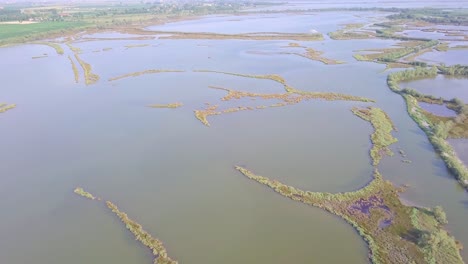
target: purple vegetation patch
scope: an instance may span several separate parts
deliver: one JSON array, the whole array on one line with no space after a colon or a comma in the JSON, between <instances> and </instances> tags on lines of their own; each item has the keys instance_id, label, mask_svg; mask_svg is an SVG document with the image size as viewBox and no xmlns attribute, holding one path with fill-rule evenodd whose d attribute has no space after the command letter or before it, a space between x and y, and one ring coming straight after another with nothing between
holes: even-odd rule
<instances>
[{"instance_id":1,"label":"purple vegetation patch","mask_svg":"<svg viewBox=\"0 0 468 264\"><path fill-rule=\"evenodd\" d=\"M357 201L349 207L349 210L353 212L358 211L364 214L369 215L370 213L370 209L373 208L379 208L384 209L384 210L389 212L391 210L383 203L383 199L378 197L374 195L365 200L366 199L361 199Z\"/></svg>"},{"instance_id":2,"label":"purple vegetation patch","mask_svg":"<svg viewBox=\"0 0 468 264\"><path fill-rule=\"evenodd\" d=\"M385 228L391 225L393 221L394 216L390 209L384 202L383 198L380 198L374 195L366 199L361 199L357 201L348 207L351 214L357 214L361 213L369 216L371 208L384 210L387 216L387 217L379 221L379 228Z\"/></svg>"}]
</instances>

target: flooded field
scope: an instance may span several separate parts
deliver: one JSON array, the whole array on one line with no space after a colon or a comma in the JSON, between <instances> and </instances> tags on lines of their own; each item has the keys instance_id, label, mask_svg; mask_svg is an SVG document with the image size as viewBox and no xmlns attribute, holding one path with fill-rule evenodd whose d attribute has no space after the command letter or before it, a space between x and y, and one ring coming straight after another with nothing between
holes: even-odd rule
<instances>
[{"instance_id":1,"label":"flooded field","mask_svg":"<svg viewBox=\"0 0 468 264\"><path fill-rule=\"evenodd\" d=\"M267 14L236 16L213 16L149 27L145 30L235 34L272 32L289 33L322 33L325 39L318 41L294 41L295 45L320 51L322 56L342 62L333 66L296 54L305 50L293 46L291 40L164 39L159 35L142 39L140 35L109 32L84 35L66 44L60 42L65 54L59 55L51 46L27 44L0 49L2 80L0 91L2 101L14 103L18 106L0 116L2 129L0 162L0 207L4 213L0 230L0 262L13 264L28 263L151 263L152 254L136 242L114 215L102 204L86 201L72 192L79 185L104 200L110 200L153 235L164 242L170 256L182 263L198 264L233 263L277 264L290 263L369 263L367 244L354 228L341 218L320 209L291 201L241 176L234 166L241 166L278 181L308 191L337 193L358 190L372 180L374 168L370 157L372 126L353 114L353 107L378 107L387 113L394 125L398 142L389 147L395 154L403 149L411 163L405 163L400 155L384 156L377 167L385 180L389 180L397 186L408 184L409 188L401 195L407 203L428 207L442 205L447 214L449 233L468 246L468 198L465 191L457 185L423 132L408 115L405 102L388 88L386 65L355 60L353 56L358 50L390 48L399 41L384 39L332 40L325 34L337 30L341 24L356 23L370 24L382 18L382 13L360 12L332 12L313 14ZM402 85L424 93L447 99L457 97L468 103L467 80L439 76L434 79L411 81ZM442 52L439 59L455 63L466 63L467 50ZM449 141L466 163L466 141ZM208 127L194 111L211 110L221 113L206 116ZM290 91L297 92L292 99L283 95ZM461 254L466 261L468 254L466 249ZM322 92L307 97L307 92Z\"/></svg>"}]
</instances>

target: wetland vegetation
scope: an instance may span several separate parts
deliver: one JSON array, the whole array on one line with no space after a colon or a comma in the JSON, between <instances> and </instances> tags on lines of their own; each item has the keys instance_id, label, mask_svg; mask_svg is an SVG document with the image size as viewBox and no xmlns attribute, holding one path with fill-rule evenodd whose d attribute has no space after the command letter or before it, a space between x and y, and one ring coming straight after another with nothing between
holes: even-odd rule
<instances>
[{"instance_id":1,"label":"wetland vegetation","mask_svg":"<svg viewBox=\"0 0 468 264\"><path fill-rule=\"evenodd\" d=\"M248 78L273 80L283 85L286 91L285 93L265 94L267 93L254 93L242 91L219 87L210 86L210 88L225 91L229 94L221 98L221 101L226 101L237 100L245 98L268 100L278 100L282 102L272 104L268 106L239 106L222 110L218 110L219 105L209 105L204 109L194 111L195 117L205 125L210 127L210 124L207 119L208 116L237 112L246 110L265 109L271 107L280 107L297 104L303 101L312 100L317 100L334 101L341 100L346 101L375 102L372 100L367 98L349 95L326 92L314 92L298 90L288 85L283 77L275 74L261 75L254 75L234 73L223 72L204 70L196 70L193 72L206 72L231 75Z\"/></svg>"},{"instance_id":2,"label":"wetland vegetation","mask_svg":"<svg viewBox=\"0 0 468 264\"><path fill-rule=\"evenodd\" d=\"M115 77L109 79L109 81L114 81L130 77L136 77L147 74L169 73L171 72L173 73L180 72L185 72L181 70L176 70L158 69L150 69L152 70L147 70L143 71L130 73L122 75Z\"/></svg>"},{"instance_id":3,"label":"wetland vegetation","mask_svg":"<svg viewBox=\"0 0 468 264\"><path fill-rule=\"evenodd\" d=\"M105 203L108 208L116 215L130 232L134 235L135 239L141 243L146 247L150 249L154 257L154 264L177 264L178 262L171 259L168 255L166 249L161 241L151 236L148 232L144 230L142 226L135 221L129 218L127 214L119 210L119 209L115 204L110 201L106 201ZM92 194L83 190L83 188L77 187L74 192L77 194L89 199L94 200L96 199Z\"/></svg>"},{"instance_id":4,"label":"wetland vegetation","mask_svg":"<svg viewBox=\"0 0 468 264\"><path fill-rule=\"evenodd\" d=\"M427 41L421 42L416 45L407 46L395 48L374 49L364 50L363 51L373 53L367 54L355 54L354 58L360 61L372 61L389 64L392 63L406 64L418 66L425 66L426 63L417 62L413 63L415 58L423 54L423 53L431 51L434 46L438 45L439 42L436 40ZM407 62L399 61L401 59L407 60Z\"/></svg>"},{"instance_id":5,"label":"wetland vegetation","mask_svg":"<svg viewBox=\"0 0 468 264\"><path fill-rule=\"evenodd\" d=\"M76 189L75 187L74 193L86 198L87 198L91 200L95 200L97 198L95 197L90 193L86 191L82 188L81 187L77 187Z\"/></svg>"},{"instance_id":6,"label":"wetland vegetation","mask_svg":"<svg viewBox=\"0 0 468 264\"><path fill-rule=\"evenodd\" d=\"M75 63L71 57L72 56L68 56L68 60L69 59L72 66L72 69L74 74L75 82L78 83L79 81L79 72L77 67Z\"/></svg>"},{"instance_id":7,"label":"wetland vegetation","mask_svg":"<svg viewBox=\"0 0 468 264\"><path fill-rule=\"evenodd\" d=\"M86 85L90 85L95 83L100 79L99 75L95 74L92 70L92 66L88 63L84 61L79 57L78 53L75 53L75 57L78 62L81 66L83 70L84 74L85 81ZM75 76L75 81L76 79L76 74Z\"/></svg>"},{"instance_id":8,"label":"wetland vegetation","mask_svg":"<svg viewBox=\"0 0 468 264\"><path fill-rule=\"evenodd\" d=\"M380 108L370 107L366 109L353 108L352 111L355 115L371 123L374 128L374 133L371 135L372 147L370 151L370 155L373 161L373 165L376 166L380 163L383 154L386 154L392 157L393 153L388 147L392 144L396 143L398 140L391 134L395 129L394 125L386 113L381 110Z\"/></svg>"},{"instance_id":9,"label":"wetland vegetation","mask_svg":"<svg viewBox=\"0 0 468 264\"><path fill-rule=\"evenodd\" d=\"M455 99L451 101L446 101L429 96L423 95L411 90L405 89L401 89L399 83L405 81L426 78L433 78L439 73L454 73L456 72L463 73L463 67L459 66L448 67L442 66L439 69L434 66L430 68L417 68L413 70L408 70L389 74L387 81L389 88L393 91L400 94L405 98L407 105L408 113L427 135L434 147L461 185L468 189L468 169L458 157L453 149L446 140L449 135L466 138L467 118L468 109L466 105L459 100ZM458 111L458 116L454 118L438 117L423 110L418 103L420 101L431 103L452 103L452 107Z\"/></svg>"},{"instance_id":10,"label":"wetland vegetation","mask_svg":"<svg viewBox=\"0 0 468 264\"><path fill-rule=\"evenodd\" d=\"M146 47L150 45L148 44L135 44L131 45L125 45L126 50L127 49L135 48Z\"/></svg>"},{"instance_id":11,"label":"wetland vegetation","mask_svg":"<svg viewBox=\"0 0 468 264\"><path fill-rule=\"evenodd\" d=\"M305 52L303 53L289 52L282 52L279 54L284 54L295 55L303 57L312 60L322 62L323 64L330 65L342 64L345 63L345 62L328 58L322 56L324 52L323 51L319 51L312 48L305 48ZM301 47L299 46L291 46L294 47Z\"/></svg>"},{"instance_id":12,"label":"wetland vegetation","mask_svg":"<svg viewBox=\"0 0 468 264\"><path fill-rule=\"evenodd\" d=\"M115 193L122 191L117 186L129 186L134 183L138 188L127 197L121 196L120 199L132 199L133 204L141 200L154 202L154 223L171 222L162 237L168 238L173 233L171 245L179 245L174 242L184 236L183 232L193 232L192 228L180 231L180 227L187 224L181 215L197 218L201 215L201 220L190 220L189 224L201 228L224 219L217 216L220 207L227 206L237 214L249 219L248 227L266 224L260 209L244 215L250 202L234 206L236 199L226 198L231 193L245 191L246 198L261 197L257 189L247 189L241 185L244 178L220 177L217 170L223 171L222 165L228 168L234 164L245 162L251 151L259 151L249 165L235 166L231 172L238 172L247 178L269 187L281 195L294 201L320 208L342 219L351 225L367 244L370 262L378 263L463 263L461 254L462 244L455 239L459 236L466 241L466 233L458 234L452 226L445 229L452 221L460 223L466 208L455 203L454 194L444 201L444 209L449 204L447 214L440 205L430 209L418 204L425 204L419 196L413 201L405 196L405 204L399 198L408 186L400 187L385 179L383 175L423 171L429 185L439 186L440 179L424 167L434 170L436 160L429 154L432 150L411 146L411 160L407 159L406 152L399 148L401 160L409 170L395 166L389 169L384 157L393 155L391 145L396 143L407 144L409 140L422 141L420 136L414 133L395 108L401 96L405 100L407 113L424 132L438 155L463 187L468 191L468 169L459 158L447 140L452 139L468 139L468 105L463 100L456 98L446 98L425 94L409 87L402 88L402 83L407 81L435 78L439 75L461 78L468 76L468 66L457 64L438 64L422 57L435 51L443 55L452 52L465 50L467 45L454 45L454 41L467 40L466 30L468 13L464 10L421 8L337 8L288 10L278 11L257 11L252 8L276 6L272 3L260 3L225 1L195 1L183 3L167 3L162 1L151 3L117 3L97 5L87 4L47 6L24 4L6 4L6 8L0 7L0 21L7 21L6 25L0 23L0 47L26 43L35 45L34 51L45 48L36 46L41 45L53 48L58 56L49 56L42 51L32 58L44 58L36 63L44 63L44 73L49 73L49 60L53 58L69 60L73 71L75 82L79 83L81 68L86 85L94 85L97 89L88 89L74 99L67 101L67 96L63 96L64 102L73 105L90 101L86 108L99 113L91 116L70 106L72 113L84 128L89 130L79 131L90 143L86 145L83 137L78 139L76 147L64 139L64 147L77 151L71 154L51 143L51 153L45 154L40 166L30 160L33 170L64 174L67 170L79 176L97 171L106 171L103 175L89 180L102 188L103 182L110 181L116 184L106 191ZM324 146L316 142L307 147L307 152L301 152L298 147L286 151L285 155L289 155L297 162L293 163L283 157L277 160L270 157L266 163L263 156L273 156L275 149L284 150L285 144L289 147L295 144L295 137L284 139L284 133L297 132L302 145L320 137L320 141L328 141L327 129L337 130L341 126L333 127L332 123L355 124L344 120L331 120L339 116L337 111L344 107L351 120L356 118L349 111L361 119L368 122L374 131L370 135L370 146L369 154L371 162L365 166L357 165L360 161L354 157L344 160L333 159L333 163L322 164L328 168L337 164L350 169L349 175L338 175L346 184L330 181L328 186L340 186L343 190L324 192L316 192L306 191L307 187L294 184L288 185L274 178L281 176L280 171L271 178L258 175L247 168L265 162L266 166L284 163L293 177L302 168L296 151L305 155L321 157ZM143 111L143 115L152 108L182 109L175 111L151 111L152 116L170 115L176 113L183 113L187 108L194 113L196 119L206 126L210 126L209 117L232 113L254 111L265 109L279 108L274 116L260 115L263 121L285 122L278 126L256 125L260 121L253 118L256 114L245 114L242 119L248 127L239 126L239 119L231 123L223 121L227 128L217 127L208 131L209 137L186 124L177 124L180 131L165 131L172 123L166 122L175 116L158 119L154 126L142 118L135 118L136 112L128 113L128 107L132 107L136 101L139 106L137 111ZM153 263L164 264L177 264L178 262L169 257L166 249L162 242L153 236L110 201L105 201L107 208L118 217L135 239L152 251ZM22 146L23 142L40 147L43 142L61 140L58 136L54 135L57 139L45 137L40 139L23 137L19 132L17 139L15 134L15 142L1 142L20 154L2 156L5 161L5 174L14 176L20 179L32 172L23 173L23 168L15 168L22 171L16 175L12 168L21 163L14 163L16 156L32 157L36 153L20 152L23 148L29 151L31 146ZM236 253L231 254L230 249L244 243L243 235L226 232L226 236L233 242L226 240L226 249L217 248L218 254L223 254L222 259L230 258L238 263L250 263L246 261L236 261ZM361 130L347 127L353 133L345 133L349 140L342 146L335 142L327 142L329 146L352 156L357 153L349 149L360 136L365 136L364 141L369 138ZM287 203L280 206L275 205L269 212L268 221L283 214L292 219L299 220L299 214L295 215ZM354 178L351 172L354 167L361 172L367 169L373 170L372 179L360 189L348 182L358 182L363 178ZM453 116L440 116L423 109L419 103L436 104L450 109L457 114ZM374 78L370 75L378 72L381 65L366 64L359 61L373 62L386 65L385 69L396 68L412 68L408 70L393 72L382 78ZM324 119L315 119L299 111L307 111L299 106L283 108L312 100L321 101L310 105L318 116L325 116ZM352 56L357 60L346 65L320 69L325 66L305 60L298 60L285 56L279 59L278 55L292 55L320 62L327 65L342 64ZM200 238L199 245L191 245L198 250L201 245L208 249L216 231L204 231L205 238ZM369 79L369 86L382 86L388 94L387 86L395 93L390 96L383 91L372 88L372 96L366 97L369 90L361 80L362 76ZM26 113L31 113L27 104L31 102L21 97L16 101L17 95L5 89L6 99L21 103L25 102ZM298 123L314 126L314 131L303 138L293 125L300 127ZM164 158L156 157L148 161L144 158L156 145L164 154ZM78 186L73 192L90 200L102 200ZM122 157L116 158L112 153L100 152L93 140L103 140L103 149L115 150ZM30 122L25 125L24 116L18 116L19 126L23 131L38 129ZM46 115L50 115L54 125L64 121L62 116L56 116L56 110L45 109ZM46 164L49 154L56 163L61 162L71 168L53 170L54 165ZM120 175L126 173L126 169L142 171L143 177L136 176L130 180ZM114 112L100 115L103 109L93 106L107 104L117 105ZM111 82L133 77L128 81L136 84L131 93L124 90L131 86L123 81L121 86ZM233 149L229 156L219 155L219 164L212 164L212 153L225 153L227 149ZM158 93L145 86L153 86L153 82L169 87L162 93ZM242 133L253 133L264 128L268 127L259 138L241 136ZM0 104L0 114L12 109L17 105L11 104ZM265 236L263 242L275 238L282 239L281 233L273 232L272 236L258 235ZM252 150L241 142L259 142L258 149ZM25 213L21 211L16 219L25 219L38 213ZM331 14L326 26L321 24L322 13ZM227 24L225 31L211 31L211 26L219 23L219 28L224 28L223 23ZM166 79L165 73L177 73L173 84ZM241 225L236 226L231 223L229 229L235 232L245 231ZM212 168L218 178L201 178L205 174L212 176L206 168ZM272 84L281 86L284 91L271 93ZM148 104L148 98L159 98L157 102L175 102L171 103ZM163 200L174 207L167 210L160 210L164 205L158 201ZM396 133L397 128L390 117L397 118L398 129L402 126L402 135ZM6 234L5 240L13 241L16 235L9 237L10 233L0 228L1 232ZM314 172L312 172L299 180L315 180ZM204 75L195 83L191 79L195 72ZM161 132L147 137L145 133L154 128ZM95 61L103 56L109 59L110 63L106 64ZM213 95L213 89L227 94L219 98ZM340 240L341 234L324 234L335 240ZM288 245L289 248L281 248L282 254L287 253L297 245ZM113 124L111 116L119 115L122 121ZM190 183L195 174L205 186L196 185L198 180ZM94 97L104 93L99 102L89 97L92 92ZM230 29L230 23L239 23L239 30ZM430 191L415 188L417 196ZM119 164L125 164L125 169L112 171L109 167L121 168ZM437 38L426 38L427 33L439 34ZM54 205L52 209L61 212L63 205ZM145 76L145 78L132 78L153 74L157 75L162 79L152 80L157 76ZM445 184L440 192L453 192ZM323 247L311 243L310 247L320 251ZM7 219L5 226L15 226L15 222ZM183 255L183 251L191 249L185 245L177 254ZM331 12L342 12L346 15L332 19L337 15ZM47 187L54 188L49 179L45 176ZM205 51L195 50L194 47L210 47ZM257 19L266 19L266 27L261 23L257 23ZM10 72L8 68L3 68L6 80ZM37 121L46 124L44 116L39 116ZM220 140L213 145L213 140L226 137L231 140ZM0 186L9 187L8 177ZM124 56L141 56L134 61ZM102 133L102 138L94 137L93 132ZM169 220L162 214L170 214L175 219ZM239 87L239 89L227 88L218 82L225 82L227 87ZM189 187L180 187L179 182L188 183ZM100 82L100 73L103 78L108 78L108 82ZM299 261L291 257L290 262L303 262L298 256ZM6 82L5 87L16 86L11 82ZM200 164L198 168L190 167L190 163ZM143 48L134 50L120 53L124 49ZM199 202L211 204L200 208ZM180 142L185 146L181 148L173 142ZM241 151L235 151L236 145L242 146ZM259 58L263 54L273 55L266 58ZM172 138L176 133L180 133L181 138ZM328 75L328 71L335 71L337 75ZM232 130L240 139L233 139ZM206 251L191 252L194 256ZM147 26L161 25L153 30ZM361 67L359 71L354 71L354 65ZM16 123L8 123L7 127L14 127ZM326 186L316 182L306 184ZM342 191L351 186L354 191ZM214 79L218 86L209 85ZM269 24L268 19L280 21ZM214 205L215 199L224 202ZM99 124L99 131L91 129ZM263 49L257 52L248 52L254 49ZM190 162L184 160L184 155L190 158ZM204 88L195 92L193 87ZM6 61L13 61L12 57L7 58L5 54ZM452 236L447 230L453 231L456 237ZM105 89L111 86L120 86L113 89ZM186 90L177 90L181 87L190 88ZM81 102L81 95L88 100ZM89 160L84 153L91 153ZM205 62L204 58L216 58ZM55 83L47 85L55 89ZM64 152L60 157L52 155ZM57 213L48 208L44 211ZM284 223L283 229L291 228ZM403 174L401 182L407 181ZM18 46L19 51L24 51L22 46ZM364 74L360 77L361 71L369 71ZM345 101L340 104L330 101ZM123 141L132 141L127 146ZM205 194L210 188L210 197ZM102 51L110 51L107 53L96 54ZM342 49L343 53L332 51ZM330 178L337 176L330 172ZM240 63L243 59L247 60L245 64ZM418 31L413 36L410 31ZM73 46L79 42L80 48ZM187 163L187 168L179 171ZM47 216L47 221L51 222L51 217ZM145 190L146 184L152 187ZM54 227L60 225L53 221ZM327 57L331 53L334 59ZM315 87L320 87L320 91L316 91ZM269 111L257 111L263 114ZM246 232L255 232L255 228ZM302 17L296 22L295 17ZM229 186L229 191L222 186ZM202 195L207 200L199 199ZM271 231L261 231L265 233L272 233ZM213 16L199 17L208 14ZM194 141L186 141L187 137ZM307 171L315 171L315 167ZM225 175L230 173L224 169ZM19 198L19 202L27 199ZM295 236L291 231L291 239ZM28 251L34 252L29 246ZM289 19L294 22L289 25ZM204 97L201 102L198 97ZM10 119L10 114L4 120ZM334 224L326 222L327 226ZM138 150L140 145L145 147ZM344 260L347 253L343 253ZM182 70L178 67L187 67ZM302 232L307 229L305 225ZM37 263L50 263L45 261ZM115 132L118 126L120 130ZM216 263L208 261L204 263ZM61 83L60 88L64 90ZM99 69L99 73L94 70Z\"/></svg>"},{"instance_id":13,"label":"wetland vegetation","mask_svg":"<svg viewBox=\"0 0 468 264\"><path fill-rule=\"evenodd\" d=\"M159 38L164 39L200 39L223 40L283 40L306 41L318 41L323 40L322 34L298 33L286 33L266 32L251 34L227 34L205 33L199 33L177 32L155 32L155 34L171 34L168 36L163 36Z\"/></svg>"},{"instance_id":14,"label":"wetland vegetation","mask_svg":"<svg viewBox=\"0 0 468 264\"><path fill-rule=\"evenodd\" d=\"M333 32L331 32L328 34L332 39L337 40L343 40L362 39L366 39L375 38L376 36L375 32L370 31L358 30L364 27L364 24L360 24L356 23L354 24L347 24L341 29L337 31Z\"/></svg>"},{"instance_id":15,"label":"wetland vegetation","mask_svg":"<svg viewBox=\"0 0 468 264\"><path fill-rule=\"evenodd\" d=\"M109 201L106 202L107 207L112 210L112 212L116 214L125 225L128 230L136 237L134 238L151 250L154 257L154 264L177 264L178 262L171 259L168 255L163 243L159 240L153 237L146 231L142 227L142 226L135 221L129 218L126 213L120 211L116 205Z\"/></svg>"},{"instance_id":16,"label":"wetland vegetation","mask_svg":"<svg viewBox=\"0 0 468 264\"><path fill-rule=\"evenodd\" d=\"M4 103L0 103L0 113L3 113L16 107L16 104L10 104Z\"/></svg>"},{"instance_id":17,"label":"wetland vegetation","mask_svg":"<svg viewBox=\"0 0 468 264\"><path fill-rule=\"evenodd\" d=\"M355 227L358 232L369 245L370 258L373 263L464 263L459 252L461 247L450 234L442 228L441 223L437 221L441 216L440 208L432 210L425 208L412 207L403 205L398 196L400 190L391 183L384 180L378 171L374 171L374 178L368 185L356 191L336 194L305 191L256 174L245 168L237 166L238 171L248 178L271 188L278 193L290 199L323 209L342 218ZM439 217L435 217L437 210Z\"/></svg>"},{"instance_id":18,"label":"wetland vegetation","mask_svg":"<svg viewBox=\"0 0 468 264\"><path fill-rule=\"evenodd\" d=\"M149 107L154 108L178 108L183 106L183 104L178 102L174 103L166 104L155 104L149 105Z\"/></svg>"},{"instance_id":19,"label":"wetland vegetation","mask_svg":"<svg viewBox=\"0 0 468 264\"><path fill-rule=\"evenodd\" d=\"M468 11L463 9L453 10L443 10L435 8L424 8L422 9L409 9L403 10L399 13L388 16L389 19L396 20L419 21L436 24L447 24L464 25L468 25Z\"/></svg>"}]
</instances>

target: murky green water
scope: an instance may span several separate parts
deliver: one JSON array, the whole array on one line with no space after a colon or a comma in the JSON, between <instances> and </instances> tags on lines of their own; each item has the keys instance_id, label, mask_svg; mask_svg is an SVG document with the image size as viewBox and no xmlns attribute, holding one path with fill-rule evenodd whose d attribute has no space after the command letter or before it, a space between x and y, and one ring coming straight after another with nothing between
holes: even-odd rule
<instances>
[{"instance_id":1,"label":"murky green water","mask_svg":"<svg viewBox=\"0 0 468 264\"><path fill-rule=\"evenodd\" d=\"M101 41L74 43L83 50L81 58L91 64L102 79L94 85L75 84L68 56L71 51L60 57L48 47L29 45L0 49L1 63L0 69L2 73L1 100L18 104L17 108L0 116L2 130L0 160L0 209L4 212L0 229L0 263L151 263L151 256L147 249L138 244L103 204L86 200L72 193L77 185L115 203L152 234L164 242L171 257L182 263L367 263L367 248L354 229L340 219L321 210L291 201L247 179L232 168L236 165L243 165L258 173L307 190L337 192L357 189L370 181L373 169L368 158L370 125L351 114L350 107L369 105L364 103L311 101L292 106L234 113L209 118L211 128L205 127L194 117L193 110L203 108L207 102L227 107L235 104L220 102L223 92L209 89L211 85L256 92L282 92L282 87L275 82L209 73L194 73L195 68L251 74L280 74L294 87L305 90L339 92L377 99L377 105L389 113L400 131L394 135L401 141L395 145L403 148L413 162L409 165L400 162L398 156L384 159L380 168L384 177L398 184L408 183L412 186L404 196L408 201L425 206L443 205L447 212L450 229L457 238L468 245L466 193L458 187L434 152L425 135L407 115L403 99L387 89L382 65L354 61L353 50L386 47L395 43L388 40L327 41L304 44L326 52L324 56L348 62L341 65L328 66L296 56L255 54L248 51L278 51L290 41L143 40L139 41ZM180 69L188 72L148 75L111 82L106 80L122 74L149 69ZM178 102L185 103L180 109L153 109L145 106L156 103ZM337 27L332 17L329 23L323 22L325 32ZM151 44L147 47L126 49L125 44ZM32 60L31 56L49 53L47 58ZM104 52L92 51L109 47L114 49ZM346 21L355 22L352 15Z\"/></svg>"}]
</instances>

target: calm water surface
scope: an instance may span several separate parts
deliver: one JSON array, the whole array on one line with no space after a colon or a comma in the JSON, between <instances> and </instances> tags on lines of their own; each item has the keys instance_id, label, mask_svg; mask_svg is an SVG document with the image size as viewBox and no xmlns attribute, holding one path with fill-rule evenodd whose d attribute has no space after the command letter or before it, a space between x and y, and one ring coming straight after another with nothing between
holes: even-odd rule
<instances>
[{"instance_id":1,"label":"calm water surface","mask_svg":"<svg viewBox=\"0 0 468 264\"><path fill-rule=\"evenodd\" d=\"M405 82L401 87L406 87L414 89L423 94L432 95L437 97L441 97L449 100L454 98L458 98L468 103L468 79L464 78L459 78L449 77L442 75L438 75L436 78L413 81L409 82ZM468 54L468 50L466 53Z\"/></svg>"},{"instance_id":2,"label":"calm water surface","mask_svg":"<svg viewBox=\"0 0 468 264\"><path fill-rule=\"evenodd\" d=\"M449 50L445 52L441 52L435 51L427 53L422 54L422 55L417 57L417 59L423 61L435 64L444 64L450 66L458 64L466 64L466 58L468 51L468 50L464 49L465 50L461 49L462 50ZM463 45L464 42L459 44L458 43L455 45Z\"/></svg>"},{"instance_id":3,"label":"calm water surface","mask_svg":"<svg viewBox=\"0 0 468 264\"><path fill-rule=\"evenodd\" d=\"M432 104L423 102L419 102L419 106L426 111L431 113L435 115L447 117L456 117L458 113L446 107L446 105L444 105Z\"/></svg>"},{"instance_id":4,"label":"calm water surface","mask_svg":"<svg viewBox=\"0 0 468 264\"><path fill-rule=\"evenodd\" d=\"M414 1L392 0L389 1L369 0L348 0L330 1L313 0L309 1L275 1L280 4L264 7L260 6L254 9L256 11L274 11L297 10L319 9L336 8L369 8L376 7L389 8L393 7L404 8L421 8L425 7L446 8L466 8L468 2L466 0L454 1L455 0L441 1L434 0Z\"/></svg>"},{"instance_id":5,"label":"calm water surface","mask_svg":"<svg viewBox=\"0 0 468 264\"><path fill-rule=\"evenodd\" d=\"M466 139L448 139L447 141L450 143L457 154L458 157L464 162L465 166L468 166L468 140Z\"/></svg>"},{"instance_id":6,"label":"calm water surface","mask_svg":"<svg viewBox=\"0 0 468 264\"><path fill-rule=\"evenodd\" d=\"M442 205L447 210L450 231L463 243L468 244L466 193L460 190L440 159L434 152L425 135L409 117L401 97L389 91L383 65L355 61L352 57L355 50L388 47L396 43L388 40L333 41L327 38L324 42L300 43L325 51L324 56L345 61L342 65L327 65L296 56L255 54L248 51L278 52L289 41L142 40L96 41L73 44L83 50L82 59L90 63L102 79L95 85L75 84L68 56L71 52L68 48L63 56L55 55L49 47L29 45L0 49L2 80L2 101L16 103L19 107L0 116L2 130L1 145L5 151L1 151L0 208L4 213L0 227L0 263L151 263L151 256L147 249L139 245L102 203L85 200L71 192L79 185L99 196L114 202L153 235L164 242L170 255L181 263L367 263L367 248L354 229L340 219L321 210L293 202L246 178L232 168L240 164L258 173L306 190L336 192L355 190L369 182L372 172L369 155L371 126L350 113L352 106L369 106L365 103L311 101L288 107L228 114L209 118L211 128L205 127L194 117L193 110L204 108L206 101L224 108L239 104L219 100L226 93L207 88L211 85L256 92L282 92L282 86L274 82L210 73L194 73L197 68L251 74L280 74L293 86L301 90L339 92L372 98L391 116L399 130L395 135L400 141L393 148L402 147L414 163L404 165L397 156L384 159L380 169L384 177L398 184L409 183L411 187L404 198L422 206ZM318 27L325 31L337 29L336 21L351 23L361 18L331 17L328 22L303 24L299 15L297 33ZM148 75L111 82L107 80L118 75L150 69L179 69L187 72ZM210 22L203 20L164 25L164 30L208 30ZM148 104L183 102L184 107L176 109L151 109ZM243 31L249 28L232 26L230 33ZM131 44L150 44L146 47L126 49ZM34 60L30 58L47 52L50 57ZM264 102L244 100L241 104L260 105ZM288 31L289 25L282 28L267 31ZM92 52L108 47L113 49L106 52Z\"/></svg>"}]
</instances>

